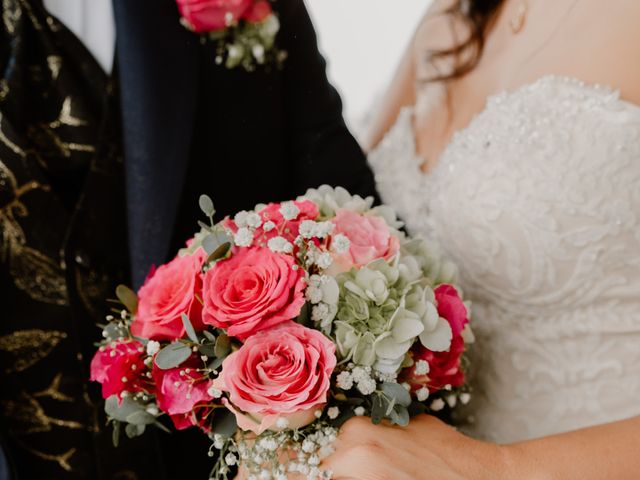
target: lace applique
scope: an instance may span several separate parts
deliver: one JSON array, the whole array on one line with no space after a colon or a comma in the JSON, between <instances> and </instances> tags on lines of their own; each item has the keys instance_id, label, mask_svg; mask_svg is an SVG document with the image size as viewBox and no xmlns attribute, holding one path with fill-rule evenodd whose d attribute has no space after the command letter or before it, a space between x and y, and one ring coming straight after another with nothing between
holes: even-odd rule
<instances>
[{"instance_id":1,"label":"lace applique","mask_svg":"<svg viewBox=\"0 0 640 480\"><path fill-rule=\"evenodd\" d=\"M500 442L511 442L640 415L640 272L640 107L621 100L617 91L562 77L548 76L515 91L494 96L467 127L455 135L430 175L421 174L413 137L410 108L402 112L395 127L370 158L383 200L396 208L412 232L436 238L460 268L462 286L474 305L474 329L477 333L473 384L478 394L470 409L475 422L470 428L471 434Z\"/></svg>"}]
</instances>

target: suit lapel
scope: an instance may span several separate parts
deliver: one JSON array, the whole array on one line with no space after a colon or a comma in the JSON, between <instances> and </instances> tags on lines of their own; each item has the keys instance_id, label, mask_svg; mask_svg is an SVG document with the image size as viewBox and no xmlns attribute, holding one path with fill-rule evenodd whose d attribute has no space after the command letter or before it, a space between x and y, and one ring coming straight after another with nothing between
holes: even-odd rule
<instances>
[{"instance_id":1,"label":"suit lapel","mask_svg":"<svg viewBox=\"0 0 640 480\"><path fill-rule=\"evenodd\" d=\"M198 38L180 25L177 7L174 0L114 0L117 40L117 66L120 81L125 165L127 180L127 205L130 252L134 285L139 286L151 265L166 261L188 162L196 111L196 98L198 86Z\"/></svg>"}]
</instances>

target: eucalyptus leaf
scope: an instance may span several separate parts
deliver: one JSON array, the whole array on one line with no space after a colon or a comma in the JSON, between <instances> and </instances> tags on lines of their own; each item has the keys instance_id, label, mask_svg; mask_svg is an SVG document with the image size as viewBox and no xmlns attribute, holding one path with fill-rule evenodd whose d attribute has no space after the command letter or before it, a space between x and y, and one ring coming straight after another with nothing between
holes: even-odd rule
<instances>
[{"instance_id":1,"label":"eucalyptus leaf","mask_svg":"<svg viewBox=\"0 0 640 480\"><path fill-rule=\"evenodd\" d=\"M143 424L141 425L135 424L129 423L131 424L127 424L125 428L125 432L128 438L134 438L143 434L145 430L145 425Z\"/></svg>"},{"instance_id":2,"label":"eucalyptus leaf","mask_svg":"<svg viewBox=\"0 0 640 480\"><path fill-rule=\"evenodd\" d=\"M131 424L138 425L145 425L153 423L155 421L155 417L144 410L140 410L132 413L126 417L126 421Z\"/></svg>"},{"instance_id":3,"label":"eucalyptus leaf","mask_svg":"<svg viewBox=\"0 0 640 480\"><path fill-rule=\"evenodd\" d=\"M212 333L206 330L205 330L201 333L211 342L215 342L216 338Z\"/></svg>"},{"instance_id":4,"label":"eucalyptus leaf","mask_svg":"<svg viewBox=\"0 0 640 480\"><path fill-rule=\"evenodd\" d=\"M153 423L153 425L154 425L161 430L166 433L171 433L171 431L163 424L157 420L156 419Z\"/></svg>"},{"instance_id":5,"label":"eucalyptus leaf","mask_svg":"<svg viewBox=\"0 0 640 480\"><path fill-rule=\"evenodd\" d=\"M217 251L218 249L226 244L232 244L233 240L232 236L225 230L220 229L216 229L204 238L202 242L202 246L205 251L208 255L211 255Z\"/></svg>"},{"instance_id":6,"label":"eucalyptus leaf","mask_svg":"<svg viewBox=\"0 0 640 480\"><path fill-rule=\"evenodd\" d=\"M212 229L211 225L209 225L199 220L198 222L198 226L202 229L206 231L212 231Z\"/></svg>"},{"instance_id":7,"label":"eucalyptus leaf","mask_svg":"<svg viewBox=\"0 0 640 480\"><path fill-rule=\"evenodd\" d=\"M181 318L182 316L182 321L186 331L187 335L193 342L198 343L199 341L197 335L193 326L188 316L184 313L182 313Z\"/></svg>"},{"instance_id":8,"label":"eucalyptus leaf","mask_svg":"<svg viewBox=\"0 0 640 480\"><path fill-rule=\"evenodd\" d=\"M121 284L116 287L116 295L118 299L126 308L131 314L135 314L137 312L138 304L138 299L136 293L128 287Z\"/></svg>"},{"instance_id":9,"label":"eucalyptus leaf","mask_svg":"<svg viewBox=\"0 0 640 480\"><path fill-rule=\"evenodd\" d=\"M160 369L165 370L177 367L182 363L189 358L192 352L190 347L181 342L177 341L161 349L156 356L155 361L156 364Z\"/></svg>"},{"instance_id":10,"label":"eucalyptus leaf","mask_svg":"<svg viewBox=\"0 0 640 480\"><path fill-rule=\"evenodd\" d=\"M212 422L212 433L221 435L226 438L232 437L237 432L237 424L235 415L232 412L225 408L219 408L214 411Z\"/></svg>"},{"instance_id":11,"label":"eucalyptus leaf","mask_svg":"<svg viewBox=\"0 0 640 480\"><path fill-rule=\"evenodd\" d=\"M410 394L404 387L399 384L395 383L386 382L381 385L381 390L387 397L395 399L396 403L404 407L408 407L411 403L411 398Z\"/></svg>"},{"instance_id":12,"label":"eucalyptus leaf","mask_svg":"<svg viewBox=\"0 0 640 480\"><path fill-rule=\"evenodd\" d=\"M118 447L119 443L121 424L119 421L113 421L112 440L114 447Z\"/></svg>"},{"instance_id":13,"label":"eucalyptus leaf","mask_svg":"<svg viewBox=\"0 0 640 480\"><path fill-rule=\"evenodd\" d=\"M204 194L199 197L199 207L207 217L213 217L215 213L214 205L212 199L207 195Z\"/></svg>"},{"instance_id":14,"label":"eucalyptus leaf","mask_svg":"<svg viewBox=\"0 0 640 480\"><path fill-rule=\"evenodd\" d=\"M217 370L222 364L225 358L221 357L217 357L207 365L207 368L213 371Z\"/></svg>"},{"instance_id":15,"label":"eucalyptus leaf","mask_svg":"<svg viewBox=\"0 0 640 480\"><path fill-rule=\"evenodd\" d=\"M403 405L396 404L391 414L391 421L396 424L400 426L408 426L410 419L409 413L406 407L402 406Z\"/></svg>"},{"instance_id":16,"label":"eucalyptus leaf","mask_svg":"<svg viewBox=\"0 0 640 480\"><path fill-rule=\"evenodd\" d=\"M226 257L231 248L231 242L225 242L214 250L209 256L206 262L208 264L217 261Z\"/></svg>"},{"instance_id":17,"label":"eucalyptus leaf","mask_svg":"<svg viewBox=\"0 0 640 480\"><path fill-rule=\"evenodd\" d=\"M212 344L203 344L197 347L200 354L205 355L211 358L216 356L215 353L215 346Z\"/></svg>"},{"instance_id":18,"label":"eucalyptus leaf","mask_svg":"<svg viewBox=\"0 0 640 480\"><path fill-rule=\"evenodd\" d=\"M375 395L372 402L371 417L372 422L377 425L387 416L387 401L385 396L381 395Z\"/></svg>"},{"instance_id":19,"label":"eucalyptus leaf","mask_svg":"<svg viewBox=\"0 0 640 480\"><path fill-rule=\"evenodd\" d=\"M231 349L231 342L229 337L225 334L220 334L216 340L215 345L215 356L219 358L224 358L230 353Z\"/></svg>"},{"instance_id":20,"label":"eucalyptus leaf","mask_svg":"<svg viewBox=\"0 0 640 480\"><path fill-rule=\"evenodd\" d=\"M129 397L122 398L120 404L116 395L112 395L105 400L105 411L108 417L121 422L127 422L127 417L132 414L138 411L143 411L143 407Z\"/></svg>"}]
</instances>

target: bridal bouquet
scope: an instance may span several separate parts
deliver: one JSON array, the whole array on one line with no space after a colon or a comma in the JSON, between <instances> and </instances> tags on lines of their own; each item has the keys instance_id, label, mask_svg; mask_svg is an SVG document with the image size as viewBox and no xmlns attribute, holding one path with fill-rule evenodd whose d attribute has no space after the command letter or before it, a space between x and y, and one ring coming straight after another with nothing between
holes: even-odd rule
<instances>
[{"instance_id":1,"label":"bridal bouquet","mask_svg":"<svg viewBox=\"0 0 640 480\"><path fill-rule=\"evenodd\" d=\"M91 363L91 379L101 383L109 420L113 423L116 442L122 425L128 437L142 434L149 424L166 429L161 417L169 417L177 429L197 426L213 440L209 455L218 457L210 478L226 479L234 465L243 465L252 479L286 479L289 472L300 473L311 479L331 478L320 466L322 457L330 453L340 425L353 416L369 416L374 424L384 421L407 426L412 415L455 407L470 400L464 384L464 347L473 340L467 308L454 284L455 266L441 259L436 246L422 239L406 237L393 211L385 206L372 207L372 200L349 195L345 189L323 186L294 201L261 205L215 224L213 202L203 195L199 205L209 219L173 260L151 272L137 294L121 285L116 294L126 308L107 318L103 332L104 339Z\"/></svg>"}]
</instances>

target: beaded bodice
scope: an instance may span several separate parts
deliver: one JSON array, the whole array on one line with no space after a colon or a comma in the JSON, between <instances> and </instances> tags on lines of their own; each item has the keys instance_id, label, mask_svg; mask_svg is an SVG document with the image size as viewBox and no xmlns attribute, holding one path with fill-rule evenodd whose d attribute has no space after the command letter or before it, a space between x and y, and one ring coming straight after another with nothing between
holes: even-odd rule
<instances>
[{"instance_id":1,"label":"beaded bodice","mask_svg":"<svg viewBox=\"0 0 640 480\"><path fill-rule=\"evenodd\" d=\"M562 77L548 76L518 90L493 96L468 127L457 133L430 174L422 174L413 134L411 108L402 111L395 126L370 156L383 201L395 207L412 233L434 237L461 269L461 284L473 305L473 323L478 339L473 355L475 396L470 409L470 434L499 442L511 442L640 415L640 160L640 107L620 99L618 92Z\"/></svg>"}]
</instances>

